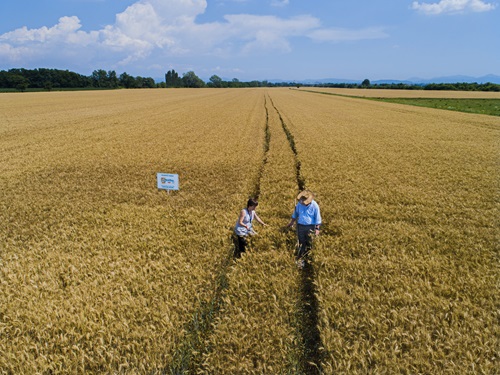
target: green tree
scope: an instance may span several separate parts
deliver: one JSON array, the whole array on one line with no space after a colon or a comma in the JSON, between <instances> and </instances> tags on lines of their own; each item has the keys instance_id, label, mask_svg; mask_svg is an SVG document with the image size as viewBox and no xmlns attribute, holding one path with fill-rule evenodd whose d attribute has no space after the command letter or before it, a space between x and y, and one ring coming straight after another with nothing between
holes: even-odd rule
<instances>
[{"instance_id":1,"label":"green tree","mask_svg":"<svg viewBox=\"0 0 500 375\"><path fill-rule=\"evenodd\" d=\"M229 87L231 87L236 88L241 87L241 83L237 78L233 78L229 83Z\"/></svg>"},{"instance_id":2,"label":"green tree","mask_svg":"<svg viewBox=\"0 0 500 375\"><path fill-rule=\"evenodd\" d=\"M12 74L7 77L7 78L9 82L9 87L14 88L19 91L24 92L29 86L29 82L27 78L20 74Z\"/></svg>"},{"instance_id":3,"label":"green tree","mask_svg":"<svg viewBox=\"0 0 500 375\"><path fill-rule=\"evenodd\" d=\"M145 88L156 88L156 84L153 78L149 77L143 77L142 80L142 87Z\"/></svg>"},{"instance_id":4,"label":"green tree","mask_svg":"<svg viewBox=\"0 0 500 375\"><path fill-rule=\"evenodd\" d=\"M48 91L51 91L53 88L53 82L51 81L45 81L44 85L44 89Z\"/></svg>"},{"instance_id":5,"label":"green tree","mask_svg":"<svg viewBox=\"0 0 500 375\"><path fill-rule=\"evenodd\" d=\"M19 91L24 92L29 86L28 80L27 79L23 79L17 84L16 84L15 88Z\"/></svg>"},{"instance_id":6,"label":"green tree","mask_svg":"<svg viewBox=\"0 0 500 375\"><path fill-rule=\"evenodd\" d=\"M366 88L371 86L370 80L368 79L364 79L361 84L361 88L362 87Z\"/></svg>"},{"instance_id":7,"label":"green tree","mask_svg":"<svg viewBox=\"0 0 500 375\"><path fill-rule=\"evenodd\" d=\"M91 79L94 87L99 87L99 88L103 87L107 87L108 75L108 74L105 70L101 69L97 70L94 70L91 76Z\"/></svg>"},{"instance_id":8,"label":"green tree","mask_svg":"<svg viewBox=\"0 0 500 375\"><path fill-rule=\"evenodd\" d=\"M112 88L117 88L119 85L119 80L115 71L108 71L107 76L107 87Z\"/></svg>"},{"instance_id":9,"label":"green tree","mask_svg":"<svg viewBox=\"0 0 500 375\"><path fill-rule=\"evenodd\" d=\"M169 70L165 75L165 81L166 87L173 87L172 82L173 82L172 77L172 71Z\"/></svg>"},{"instance_id":10,"label":"green tree","mask_svg":"<svg viewBox=\"0 0 500 375\"><path fill-rule=\"evenodd\" d=\"M206 86L204 81L199 78L193 71L188 71L190 72L184 73L182 79L183 85L184 87L193 88L201 88Z\"/></svg>"},{"instance_id":11,"label":"green tree","mask_svg":"<svg viewBox=\"0 0 500 375\"><path fill-rule=\"evenodd\" d=\"M172 69L170 72L170 70L166 73L165 78L166 87L169 88L177 87L181 87L183 86L183 82L176 71Z\"/></svg>"},{"instance_id":12,"label":"green tree","mask_svg":"<svg viewBox=\"0 0 500 375\"><path fill-rule=\"evenodd\" d=\"M119 76L119 83L122 87L129 88L133 88L137 87L135 78L125 72Z\"/></svg>"},{"instance_id":13,"label":"green tree","mask_svg":"<svg viewBox=\"0 0 500 375\"><path fill-rule=\"evenodd\" d=\"M220 88L223 87L223 81L220 77L216 75L212 75L209 80L212 85L212 87Z\"/></svg>"}]
</instances>

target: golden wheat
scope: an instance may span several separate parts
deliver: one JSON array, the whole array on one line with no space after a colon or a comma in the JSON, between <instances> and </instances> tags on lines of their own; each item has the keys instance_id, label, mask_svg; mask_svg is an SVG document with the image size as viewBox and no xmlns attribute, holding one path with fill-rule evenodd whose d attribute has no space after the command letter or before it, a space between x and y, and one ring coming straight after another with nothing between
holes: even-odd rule
<instances>
[{"instance_id":1,"label":"golden wheat","mask_svg":"<svg viewBox=\"0 0 500 375\"><path fill-rule=\"evenodd\" d=\"M329 96L303 94L289 90L274 98L294 134L304 174L309 187L317 192L325 220L324 232L316 247L322 340L327 354L323 367L324 373L494 373L497 359L498 333L496 301L499 297L497 288L498 190L498 150L500 125L497 118Z\"/></svg>"},{"instance_id":2,"label":"golden wheat","mask_svg":"<svg viewBox=\"0 0 500 375\"><path fill-rule=\"evenodd\" d=\"M313 91L342 95L364 97L389 98L443 98L466 99L500 99L500 92L474 91L457 91L435 90L404 90L382 89L363 89L311 87L302 87L301 91Z\"/></svg>"},{"instance_id":3,"label":"golden wheat","mask_svg":"<svg viewBox=\"0 0 500 375\"><path fill-rule=\"evenodd\" d=\"M243 193L255 178L251 171L258 169L262 157L258 151L247 154L241 163L241 149L258 150L262 143L261 94L251 91L229 92L177 90L80 93L51 93L1 96L1 140L0 189L1 245L0 280L1 310L0 369L15 373L123 372L142 373L165 367L183 338L183 329L201 302L212 298L212 286L217 267L230 244L229 230L235 210L246 197ZM181 191L169 194L156 189L156 172L180 173Z\"/></svg>"},{"instance_id":4,"label":"golden wheat","mask_svg":"<svg viewBox=\"0 0 500 375\"><path fill-rule=\"evenodd\" d=\"M499 332L497 324L498 154L500 124L497 118L318 94L287 89L128 90L97 92L0 94L0 373L161 373L175 370L182 373L326 373L495 373ZM295 234L281 229L289 220L300 183L315 191L325 224L315 245L311 272L297 269L293 261ZM245 257L228 263L232 226L247 197L260 192L259 214L270 226L260 229ZM156 172L179 173L181 190L167 194L156 190ZM320 334L311 341L306 332L319 317ZM320 306L307 312L302 307L317 300Z\"/></svg>"},{"instance_id":5,"label":"golden wheat","mask_svg":"<svg viewBox=\"0 0 500 375\"><path fill-rule=\"evenodd\" d=\"M259 216L269 225L261 229L255 224L256 229L259 234L252 239L252 246L242 258L236 262L228 276L230 281L221 314L214 323L214 332L205 345L212 349L206 354L202 367L203 373L212 374L231 374L294 373L298 367L297 316L297 306L299 286L298 274L293 264L293 249L289 246L289 235L282 229L286 224L293 209L294 198L297 190L293 155L281 126L278 115L267 98L268 128L270 141L260 183Z\"/></svg>"}]
</instances>

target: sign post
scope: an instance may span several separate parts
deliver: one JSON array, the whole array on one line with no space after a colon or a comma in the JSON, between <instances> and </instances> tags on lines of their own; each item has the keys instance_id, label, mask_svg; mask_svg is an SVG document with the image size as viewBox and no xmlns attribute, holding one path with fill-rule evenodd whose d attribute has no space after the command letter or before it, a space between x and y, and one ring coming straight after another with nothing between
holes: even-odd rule
<instances>
[{"instance_id":1,"label":"sign post","mask_svg":"<svg viewBox=\"0 0 500 375\"><path fill-rule=\"evenodd\" d=\"M168 194L171 190L179 190L179 185L178 174L158 173L157 174L157 183L158 189L163 190L167 190Z\"/></svg>"}]
</instances>

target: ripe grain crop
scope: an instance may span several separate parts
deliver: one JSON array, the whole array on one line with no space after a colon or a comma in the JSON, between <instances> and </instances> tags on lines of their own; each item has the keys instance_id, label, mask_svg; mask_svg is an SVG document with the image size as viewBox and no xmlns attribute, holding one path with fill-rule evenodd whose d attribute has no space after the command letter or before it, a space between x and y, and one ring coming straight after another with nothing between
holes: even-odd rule
<instances>
[{"instance_id":1,"label":"ripe grain crop","mask_svg":"<svg viewBox=\"0 0 500 375\"><path fill-rule=\"evenodd\" d=\"M472 91L458 91L436 90L404 90L382 89L367 89L314 87L302 87L300 91L324 92L339 95L358 97L385 98L414 98L441 99L445 98L464 99L500 99L500 92Z\"/></svg>"},{"instance_id":2,"label":"ripe grain crop","mask_svg":"<svg viewBox=\"0 0 500 375\"><path fill-rule=\"evenodd\" d=\"M0 370L7 373L143 373L162 370L184 339L184 329L201 304L211 299L217 268L231 246L230 231L234 211L246 197L245 192L253 182L262 158L263 128L263 96L256 91L164 90L138 91L128 90L109 92L79 92L0 95L0 245ZM156 172L179 173L181 190L170 194L156 190ZM241 149L252 149L241 164Z\"/></svg>"},{"instance_id":3,"label":"ripe grain crop","mask_svg":"<svg viewBox=\"0 0 500 375\"><path fill-rule=\"evenodd\" d=\"M425 107L448 110L463 112L496 116L500 116L500 99L445 99L437 98L433 99L421 98L377 98L376 100Z\"/></svg>"},{"instance_id":4,"label":"ripe grain crop","mask_svg":"<svg viewBox=\"0 0 500 375\"><path fill-rule=\"evenodd\" d=\"M320 91L314 90L303 90L303 91L328 95L351 96L353 97L388 102L455 111L496 116L500 116L500 93L494 92L457 92L435 92L419 91L407 93L402 90L385 90L392 92L386 93L381 90L360 90L359 95L355 96L356 92L351 90L347 92L337 91ZM370 93L365 91L375 91L375 93Z\"/></svg>"},{"instance_id":5,"label":"ripe grain crop","mask_svg":"<svg viewBox=\"0 0 500 375\"><path fill-rule=\"evenodd\" d=\"M267 98L266 111L268 117L269 147L260 179L259 216L269 225L261 229L255 224L258 235L251 239L251 248L236 262L228 276L231 281L225 299L224 309L215 323L214 334L207 340L206 347L211 349L206 353L202 368L205 374L229 374L296 373L300 367L300 346L297 333L297 306L299 286L298 274L293 263L293 245L290 247L290 234L282 229L288 220L293 207L294 198L296 191L294 157L280 123L278 115Z\"/></svg>"},{"instance_id":6,"label":"ripe grain crop","mask_svg":"<svg viewBox=\"0 0 500 375\"><path fill-rule=\"evenodd\" d=\"M310 188L317 192L324 219L323 233L316 243L315 255L322 340L325 348L324 373L495 373L498 361L498 267L498 180L499 123L497 118L325 95L313 95L290 90L273 95L273 99L294 134L303 174Z\"/></svg>"},{"instance_id":7,"label":"ripe grain crop","mask_svg":"<svg viewBox=\"0 0 500 375\"><path fill-rule=\"evenodd\" d=\"M0 370L4 373L152 373L328 373L495 373L499 333L498 329L498 153L500 125L497 118L284 89L185 89L0 94ZM321 236L316 239L310 271L299 270L293 262L295 235L281 229L289 220L297 191L305 186L316 192L324 222ZM258 213L270 226L261 229L244 257L234 262L227 258L232 247L231 230L249 195L259 195ZM180 191L168 193L156 189L156 172L180 173ZM307 331L320 333L312 341Z\"/></svg>"}]
</instances>

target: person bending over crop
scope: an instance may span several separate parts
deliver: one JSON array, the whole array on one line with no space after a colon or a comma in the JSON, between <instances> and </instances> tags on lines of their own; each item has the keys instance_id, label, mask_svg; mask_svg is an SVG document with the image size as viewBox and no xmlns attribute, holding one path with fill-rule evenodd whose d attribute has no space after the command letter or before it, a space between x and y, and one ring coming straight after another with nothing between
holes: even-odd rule
<instances>
[{"instance_id":1,"label":"person bending over crop","mask_svg":"<svg viewBox=\"0 0 500 375\"><path fill-rule=\"evenodd\" d=\"M237 221L234 229L235 239L235 246L234 257L240 258L242 253L246 251L247 241L247 235L255 235L256 233L253 229L252 223L254 219L264 226L267 225L260 219L255 210L258 205L257 200L250 198L247 203L247 208L241 210L239 217Z\"/></svg>"},{"instance_id":2,"label":"person bending over crop","mask_svg":"<svg viewBox=\"0 0 500 375\"><path fill-rule=\"evenodd\" d=\"M314 194L308 190L303 190L297 197L298 202L291 217L291 221L287 225L287 227L292 227L296 221L297 223L297 227L298 247L296 255L297 256L297 260L303 267L303 258L309 252L312 247L312 240L311 238L312 234L319 235L320 226L322 222L319 205L317 203L314 199Z\"/></svg>"}]
</instances>

